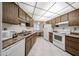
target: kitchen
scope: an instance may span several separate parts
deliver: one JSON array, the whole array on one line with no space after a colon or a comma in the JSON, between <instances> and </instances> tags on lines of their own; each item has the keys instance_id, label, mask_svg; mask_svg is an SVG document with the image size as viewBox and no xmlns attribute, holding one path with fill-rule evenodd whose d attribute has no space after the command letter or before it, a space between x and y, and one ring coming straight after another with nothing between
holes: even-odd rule
<instances>
[{"instance_id":1,"label":"kitchen","mask_svg":"<svg viewBox=\"0 0 79 59\"><path fill-rule=\"evenodd\" d=\"M44 56L48 55L55 56L53 55L58 56L79 56L79 39L78 41L79 37L79 22L78 18L79 14L79 2L2 2L2 35L1 42L2 44L0 44L1 45L2 45L1 49L1 56L31 56L29 55L33 56L37 56L36 55L40 56Z\"/></svg>"}]
</instances>

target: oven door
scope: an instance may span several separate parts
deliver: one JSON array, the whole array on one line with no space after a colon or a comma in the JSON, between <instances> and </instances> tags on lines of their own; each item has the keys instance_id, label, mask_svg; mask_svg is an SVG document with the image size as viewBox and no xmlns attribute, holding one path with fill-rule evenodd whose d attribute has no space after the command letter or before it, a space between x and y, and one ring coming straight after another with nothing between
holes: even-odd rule
<instances>
[{"instance_id":1,"label":"oven door","mask_svg":"<svg viewBox=\"0 0 79 59\"><path fill-rule=\"evenodd\" d=\"M65 43L64 39L65 41L65 35L60 35L62 34L58 35L55 34L53 37L54 37L54 40L60 43L64 44Z\"/></svg>"},{"instance_id":2,"label":"oven door","mask_svg":"<svg viewBox=\"0 0 79 59\"><path fill-rule=\"evenodd\" d=\"M54 34L53 37L53 44L64 50L65 50L65 35Z\"/></svg>"}]
</instances>

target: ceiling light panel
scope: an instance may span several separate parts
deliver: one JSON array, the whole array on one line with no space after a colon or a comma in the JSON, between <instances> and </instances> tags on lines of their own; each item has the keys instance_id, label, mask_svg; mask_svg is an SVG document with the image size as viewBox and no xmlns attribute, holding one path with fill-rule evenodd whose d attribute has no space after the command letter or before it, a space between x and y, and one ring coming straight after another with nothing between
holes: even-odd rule
<instances>
[{"instance_id":1,"label":"ceiling light panel","mask_svg":"<svg viewBox=\"0 0 79 59\"><path fill-rule=\"evenodd\" d=\"M68 6L68 7L64 9L59 12L57 12L61 15L62 15L74 10L72 7Z\"/></svg>"},{"instance_id":2,"label":"ceiling light panel","mask_svg":"<svg viewBox=\"0 0 79 59\"><path fill-rule=\"evenodd\" d=\"M52 15L54 15L54 13L46 12L47 13L43 16L50 17Z\"/></svg>"},{"instance_id":3,"label":"ceiling light panel","mask_svg":"<svg viewBox=\"0 0 79 59\"><path fill-rule=\"evenodd\" d=\"M45 17L41 17L40 20L46 21L51 19L52 18Z\"/></svg>"},{"instance_id":4,"label":"ceiling light panel","mask_svg":"<svg viewBox=\"0 0 79 59\"><path fill-rule=\"evenodd\" d=\"M42 10L41 10L36 8L34 14L38 15L42 15L46 12Z\"/></svg>"},{"instance_id":5,"label":"ceiling light panel","mask_svg":"<svg viewBox=\"0 0 79 59\"><path fill-rule=\"evenodd\" d=\"M77 10L79 7L79 2L77 2L71 5L74 6Z\"/></svg>"},{"instance_id":6,"label":"ceiling light panel","mask_svg":"<svg viewBox=\"0 0 79 59\"><path fill-rule=\"evenodd\" d=\"M35 3L37 2L23 2L30 5L35 6Z\"/></svg>"},{"instance_id":7,"label":"ceiling light panel","mask_svg":"<svg viewBox=\"0 0 79 59\"><path fill-rule=\"evenodd\" d=\"M74 4L76 2L67 2L70 4Z\"/></svg>"},{"instance_id":8,"label":"ceiling light panel","mask_svg":"<svg viewBox=\"0 0 79 59\"><path fill-rule=\"evenodd\" d=\"M37 16L35 14L33 18L36 20L37 20L41 17L39 16Z\"/></svg>"},{"instance_id":9,"label":"ceiling light panel","mask_svg":"<svg viewBox=\"0 0 79 59\"><path fill-rule=\"evenodd\" d=\"M33 13L34 7L32 7L23 3L19 3L19 5L26 13L31 12L29 13Z\"/></svg>"},{"instance_id":10,"label":"ceiling light panel","mask_svg":"<svg viewBox=\"0 0 79 59\"><path fill-rule=\"evenodd\" d=\"M36 7L37 7L47 10L56 2L38 2Z\"/></svg>"},{"instance_id":11,"label":"ceiling light panel","mask_svg":"<svg viewBox=\"0 0 79 59\"><path fill-rule=\"evenodd\" d=\"M53 12L57 12L68 6L69 5L64 2L55 2L57 3L53 6L52 7L49 11Z\"/></svg>"},{"instance_id":12,"label":"ceiling light panel","mask_svg":"<svg viewBox=\"0 0 79 59\"><path fill-rule=\"evenodd\" d=\"M55 18L61 15L55 14L54 14L49 17L54 18Z\"/></svg>"}]
</instances>

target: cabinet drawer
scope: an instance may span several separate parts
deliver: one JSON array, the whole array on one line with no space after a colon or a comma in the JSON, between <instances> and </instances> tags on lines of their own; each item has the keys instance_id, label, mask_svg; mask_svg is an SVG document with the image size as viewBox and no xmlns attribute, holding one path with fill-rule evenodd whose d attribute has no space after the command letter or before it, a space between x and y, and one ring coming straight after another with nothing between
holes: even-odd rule
<instances>
[{"instance_id":1,"label":"cabinet drawer","mask_svg":"<svg viewBox=\"0 0 79 59\"><path fill-rule=\"evenodd\" d=\"M66 40L66 46L70 46L77 50L79 50L79 43L74 42L69 40Z\"/></svg>"},{"instance_id":2,"label":"cabinet drawer","mask_svg":"<svg viewBox=\"0 0 79 59\"><path fill-rule=\"evenodd\" d=\"M74 49L75 48L71 48L70 46L67 46L66 49L66 51L72 54L73 55L79 56L79 51Z\"/></svg>"},{"instance_id":3,"label":"cabinet drawer","mask_svg":"<svg viewBox=\"0 0 79 59\"><path fill-rule=\"evenodd\" d=\"M79 39L74 37L68 36L66 36L66 39L69 40L76 42L78 42L79 44Z\"/></svg>"}]
</instances>

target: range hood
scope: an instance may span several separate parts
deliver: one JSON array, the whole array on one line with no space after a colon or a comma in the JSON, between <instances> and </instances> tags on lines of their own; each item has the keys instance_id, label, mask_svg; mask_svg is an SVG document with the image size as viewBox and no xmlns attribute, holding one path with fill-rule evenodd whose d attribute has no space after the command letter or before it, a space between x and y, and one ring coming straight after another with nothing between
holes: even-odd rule
<instances>
[{"instance_id":1,"label":"range hood","mask_svg":"<svg viewBox=\"0 0 79 59\"><path fill-rule=\"evenodd\" d=\"M68 21L64 21L66 22L62 22L55 24L57 25L68 24L70 22Z\"/></svg>"}]
</instances>

